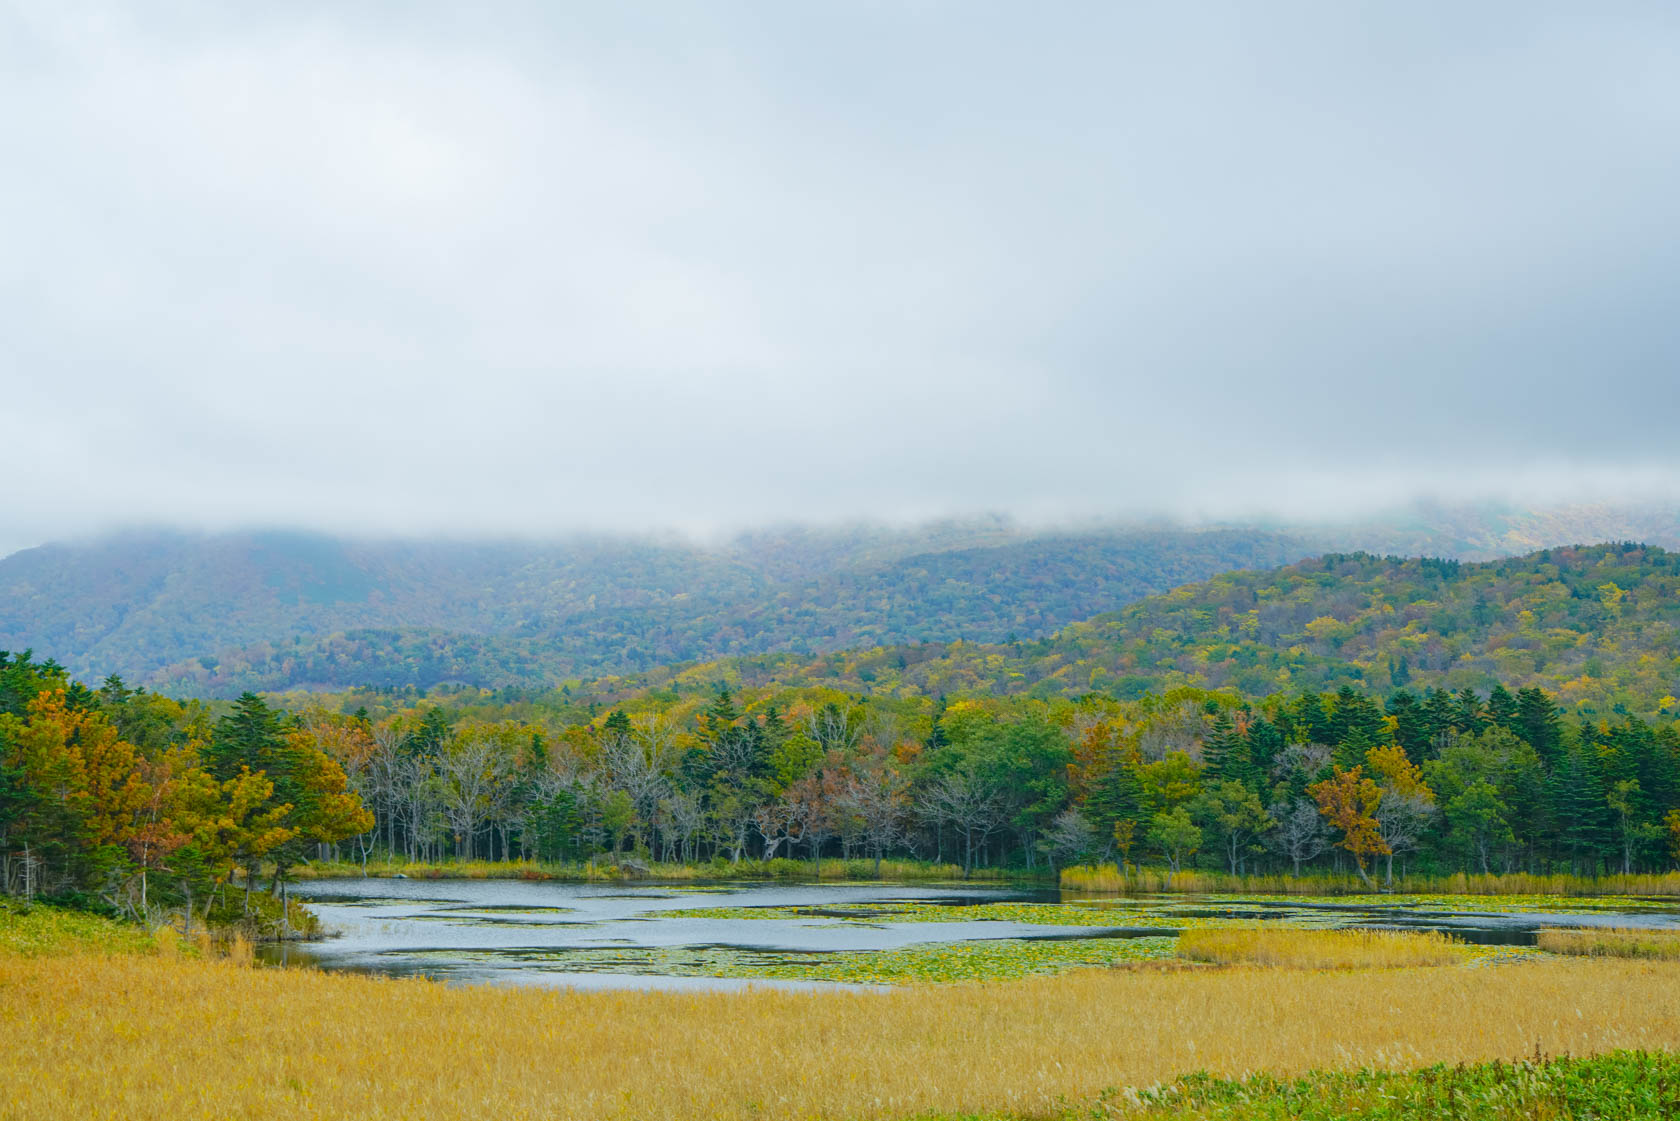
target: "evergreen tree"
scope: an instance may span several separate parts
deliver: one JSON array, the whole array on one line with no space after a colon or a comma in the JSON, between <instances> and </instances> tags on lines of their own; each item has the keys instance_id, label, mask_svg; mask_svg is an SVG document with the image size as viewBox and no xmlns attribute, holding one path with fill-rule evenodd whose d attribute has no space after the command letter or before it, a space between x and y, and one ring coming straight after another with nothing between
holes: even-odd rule
<instances>
[{"instance_id":1,"label":"evergreen tree","mask_svg":"<svg viewBox=\"0 0 1680 1121\"><path fill-rule=\"evenodd\" d=\"M1426 692L1422 707L1429 737L1428 749L1417 758L1430 759L1439 755L1455 733L1455 708L1453 695L1446 691L1432 687Z\"/></svg>"},{"instance_id":2,"label":"evergreen tree","mask_svg":"<svg viewBox=\"0 0 1680 1121\"><path fill-rule=\"evenodd\" d=\"M284 747L279 717L255 693L245 692L235 702L233 711L218 721L210 743L203 752L206 769L219 781L228 781L237 776L242 768L268 772L271 779L278 781L282 778Z\"/></svg>"},{"instance_id":3,"label":"evergreen tree","mask_svg":"<svg viewBox=\"0 0 1680 1121\"><path fill-rule=\"evenodd\" d=\"M1595 874L1607 852L1610 838L1606 793L1595 759L1590 758L1588 748L1576 747L1565 752L1552 780L1552 798L1555 820L1560 823L1559 840L1562 856L1569 860L1575 874Z\"/></svg>"},{"instance_id":4,"label":"evergreen tree","mask_svg":"<svg viewBox=\"0 0 1680 1121\"><path fill-rule=\"evenodd\" d=\"M1257 717L1249 723L1245 735L1250 764L1254 769L1255 781L1258 787L1264 787L1275 767L1279 756L1288 744L1279 726L1264 717Z\"/></svg>"},{"instance_id":5,"label":"evergreen tree","mask_svg":"<svg viewBox=\"0 0 1680 1121\"><path fill-rule=\"evenodd\" d=\"M1519 709L1515 697L1501 684L1496 684L1490 692L1486 709L1487 718L1492 725L1516 732L1519 721Z\"/></svg>"},{"instance_id":6,"label":"evergreen tree","mask_svg":"<svg viewBox=\"0 0 1680 1121\"><path fill-rule=\"evenodd\" d=\"M1548 768L1556 768L1563 748L1562 725L1557 708L1543 690L1534 687L1520 690L1516 695L1517 713L1514 731L1533 748Z\"/></svg>"},{"instance_id":7,"label":"evergreen tree","mask_svg":"<svg viewBox=\"0 0 1680 1121\"><path fill-rule=\"evenodd\" d=\"M1428 718L1416 695L1408 690L1402 689L1391 694L1386 706L1388 715L1395 720L1395 740L1413 760L1423 760L1431 757L1430 745L1431 739Z\"/></svg>"},{"instance_id":8,"label":"evergreen tree","mask_svg":"<svg viewBox=\"0 0 1680 1121\"><path fill-rule=\"evenodd\" d=\"M1473 689L1465 688L1454 695L1454 706L1453 727L1460 735L1475 736L1480 735L1488 725L1488 716L1486 708L1478 694Z\"/></svg>"}]
</instances>

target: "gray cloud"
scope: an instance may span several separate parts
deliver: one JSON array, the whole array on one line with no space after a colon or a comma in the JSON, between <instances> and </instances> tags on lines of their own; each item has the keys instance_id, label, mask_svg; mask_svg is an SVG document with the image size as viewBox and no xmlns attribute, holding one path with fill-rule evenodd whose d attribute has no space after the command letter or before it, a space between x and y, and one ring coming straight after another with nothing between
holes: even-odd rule
<instances>
[{"instance_id":1,"label":"gray cloud","mask_svg":"<svg viewBox=\"0 0 1680 1121\"><path fill-rule=\"evenodd\" d=\"M1675 494L1680 371L1680 25L1667 5L785 5L445 5L117 6L0 2L0 336L8 471L0 476L1 546L120 521L301 523L335 529L551 531L1000 509L1041 518L1122 512L1291 513L1397 500L1411 494Z\"/></svg>"}]
</instances>

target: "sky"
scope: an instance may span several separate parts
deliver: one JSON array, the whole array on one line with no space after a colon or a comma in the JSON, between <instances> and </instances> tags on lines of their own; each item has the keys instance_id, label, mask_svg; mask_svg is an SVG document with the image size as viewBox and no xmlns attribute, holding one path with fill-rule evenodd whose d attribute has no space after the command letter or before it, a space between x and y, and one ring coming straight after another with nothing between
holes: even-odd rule
<instances>
[{"instance_id":1,"label":"sky","mask_svg":"<svg viewBox=\"0 0 1680 1121\"><path fill-rule=\"evenodd\" d=\"M975 3L92 4L0 1L0 442L0 550L119 525L279 525L383 533L684 529L865 517L896 520L993 510L1031 520L1121 515L1302 516L1436 497L1680 498L1680 15L1671 4Z\"/></svg>"}]
</instances>

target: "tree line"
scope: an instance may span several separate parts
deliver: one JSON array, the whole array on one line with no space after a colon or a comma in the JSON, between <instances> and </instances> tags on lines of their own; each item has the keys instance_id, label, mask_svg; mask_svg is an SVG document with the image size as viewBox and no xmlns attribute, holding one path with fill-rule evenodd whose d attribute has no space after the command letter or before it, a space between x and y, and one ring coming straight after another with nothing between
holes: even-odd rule
<instances>
[{"instance_id":1,"label":"tree line","mask_svg":"<svg viewBox=\"0 0 1680 1121\"><path fill-rule=\"evenodd\" d=\"M279 885L299 862L321 858L575 862L634 858L675 862L906 858L1039 872L1081 862L1220 868L1237 874L1353 871L1374 885L1401 872L1630 872L1671 868L1680 842L1680 732L1673 723L1569 718L1543 689L1394 690L1379 698L1354 688L1257 699L1187 687L1136 699L882 698L811 689L653 691L605 711L590 702L504 702L477 690L433 701L367 691L305 700L288 713L253 693L216 708L128 688L114 677L93 691L26 655L0 658L0 880L9 894L79 895L134 912L230 899L229 886Z\"/></svg>"},{"instance_id":2,"label":"tree line","mask_svg":"<svg viewBox=\"0 0 1680 1121\"><path fill-rule=\"evenodd\" d=\"M1680 842L1680 732L1673 723L1568 719L1543 689L1394 690L1380 700L1354 688L1257 700L1187 687L1126 702L1096 697L1073 700L878 698L799 689L733 691L721 685L701 698L660 691L605 712L589 707L496 706L475 690L446 705L393 698L369 714L367 693L338 697L339 712L317 705L296 718L323 751L339 759L377 824L354 841L354 855L394 854L402 858L573 861L633 853L665 861L905 857L1031 871L1095 860L1301 875L1332 868L1391 881L1396 871L1564 871L1584 875L1669 868Z\"/></svg>"}]
</instances>

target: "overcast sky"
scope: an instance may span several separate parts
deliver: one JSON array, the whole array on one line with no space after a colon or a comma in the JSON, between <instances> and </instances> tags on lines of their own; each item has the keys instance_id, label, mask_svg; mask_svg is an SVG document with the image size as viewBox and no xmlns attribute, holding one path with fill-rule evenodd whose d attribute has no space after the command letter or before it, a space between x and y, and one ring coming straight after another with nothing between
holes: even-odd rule
<instances>
[{"instance_id":1,"label":"overcast sky","mask_svg":"<svg viewBox=\"0 0 1680 1121\"><path fill-rule=\"evenodd\" d=\"M99 5L0 3L0 549L119 523L282 524L379 531L703 528L779 520L1004 511L1031 519L1148 511L1220 516L1350 509L1419 493L1674 496L1680 448L1680 15L1672 4L1207 4L751 3Z\"/></svg>"}]
</instances>

